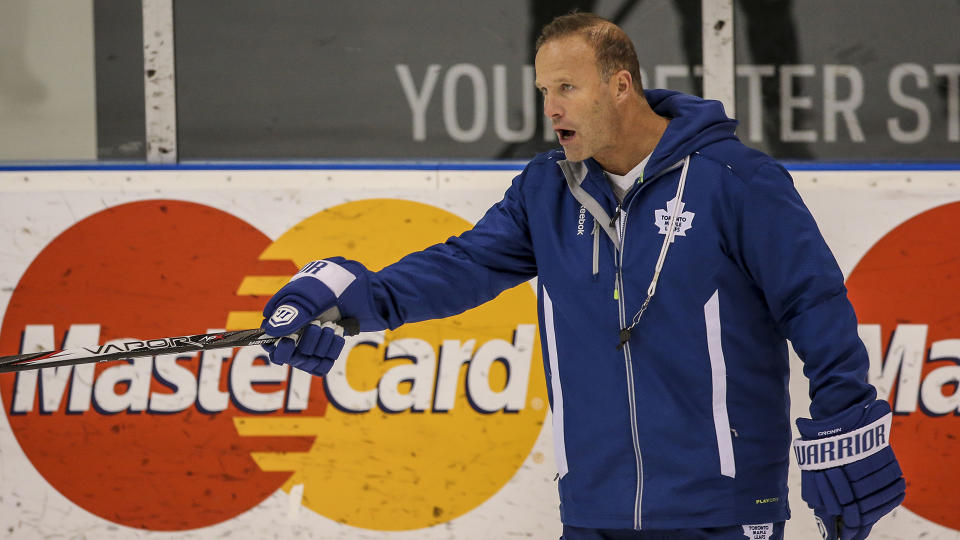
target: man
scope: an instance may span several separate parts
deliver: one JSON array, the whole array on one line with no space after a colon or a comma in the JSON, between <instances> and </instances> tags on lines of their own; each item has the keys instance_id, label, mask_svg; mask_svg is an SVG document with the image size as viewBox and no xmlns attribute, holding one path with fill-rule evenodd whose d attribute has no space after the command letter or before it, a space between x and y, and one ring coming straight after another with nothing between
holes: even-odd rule
<instances>
[{"instance_id":1,"label":"man","mask_svg":"<svg viewBox=\"0 0 960 540\"><path fill-rule=\"evenodd\" d=\"M788 512L786 482L790 449L787 337L804 360L810 387L812 420L800 419L796 452L803 468L803 498L814 508L826 536L864 539L875 521L902 501L905 484L889 444L889 408L866 381L867 359L839 269L785 170L768 156L742 146L720 104L665 90L642 90L637 57L629 38L616 26L591 14L562 15L542 29L536 57L537 83L563 150L537 155L474 228L374 273L340 257L309 263L265 307L264 329L277 336L307 326L302 338L280 340L270 359L324 375L343 347L335 325L308 322L332 308L357 321L363 332L464 312L537 275L543 354L553 417L564 539L781 538ZM593 223L585 229L577 227L581 215Z\"/></svg>"}]
</instances>

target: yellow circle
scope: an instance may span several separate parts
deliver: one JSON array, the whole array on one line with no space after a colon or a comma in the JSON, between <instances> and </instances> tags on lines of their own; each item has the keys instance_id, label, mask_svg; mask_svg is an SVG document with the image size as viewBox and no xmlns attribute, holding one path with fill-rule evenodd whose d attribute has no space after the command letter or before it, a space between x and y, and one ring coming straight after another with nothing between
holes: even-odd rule
<instances>
[{"instance_id":1,"label":"yellow circle","mask_svg":"<svg viewBox=\"0 0 960 540\"><path fill-rule=\"evenodd\" d=\"M382 344L357 345L341 362L346 361L346 379L356 392L391 392L393 396L410 396L418 383L417 395L431 394L428 408L420 412L409 408L394 413L375 403L368 411L347 412L331 405L320 419L299 418L297 435L302 435L306 425L315 426L316 443L305 455L255 456L263 469L295 471L284 489L303 482L303 505L330 519L356 527L379 530L406 530L426 527L451 520L474 509L502 488L527 458L542 427L545 415L546 388L542 371L535 294L525 282L481 306L446 319L409 324L385 333ZM375 271L409 254L469 229L470 223L446 211L425 204L393 199L370 199L341 204L307 218L274 242L264 253L261 259L289 259L300 267L312 260L339 255L360 261ZM508 372L504 360L495 360L481 371L480 348L494 341L491 350L514 346L513 356L528 361L528 381L515 412L502 410L487 411L473 402L468 387L481 395L503 395L510 378L526 375L513 364ZM394 384L395 391L377 389L389 370L415 363L397 353L403 344L420 344L422 359L430 356L424 341L432 350L436 363L430 378ZM469 358L456 369L448 366L447 373L459 373L437 385L441 345L461 349ZM468 373L475 362L477 372L469 376L475 386L467 386ZM524 332L531 337L526 348L520 341ZM394 354L398 358L385 358L392 342Z\"/></svg>"}]
</instances>

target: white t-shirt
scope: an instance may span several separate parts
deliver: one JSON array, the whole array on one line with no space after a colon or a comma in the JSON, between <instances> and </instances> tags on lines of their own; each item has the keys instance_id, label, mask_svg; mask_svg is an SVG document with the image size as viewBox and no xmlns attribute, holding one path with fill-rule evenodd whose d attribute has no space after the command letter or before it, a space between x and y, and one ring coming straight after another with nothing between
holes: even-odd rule
<instances>
[{"instance_id":1,"label":"white t-shirt","mask_svg":"<svg viewBox=\"0 0 960 540\"><path fill-rule=\"evenodd\" d=\"M642 161L631 170L624 175L617 175L604 170L604 172L618 200L622 202L626 194L635 182L642 181L644 169L651 155L649 153Z\"/></svg>"}]
</instances>

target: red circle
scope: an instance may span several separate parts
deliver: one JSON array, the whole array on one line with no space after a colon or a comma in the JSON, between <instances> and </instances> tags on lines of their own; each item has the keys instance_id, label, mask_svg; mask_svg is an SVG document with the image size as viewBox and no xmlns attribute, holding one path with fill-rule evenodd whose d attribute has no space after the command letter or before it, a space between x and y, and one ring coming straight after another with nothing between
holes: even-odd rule
<instances>
[{"instance_id":1,"label":"red circle","mask_svg":"<svg viewBox=\"0 0 960 540\"><path fill-rule=\"evenodd\" d=\"M100 343L119 338L143 339L204 333L210 328L225 328L229 311L259 311L267 299L235 294L242 280L247 275L290 275L297 270L291 262L257 261L271 240L239 218L205 205L173 200L154 200L120 205L92 215L60 234L31 263L12 295L0 333L0 354L18 354L25 325L54 325L56 348L62 347L64 332L73 324L101 324ZM235 398L220 412L203 411L195 402L179 413L157 414L148 411L105 413L93 406L81 413L67 413L68 386L55 413L42 413L36 397L31 412L8 413L11 428L26 456L46 480L71 501L98 516L122 525L154 530L183 530L211 525L240 514L264 500L289 478L290 472L263 472L255 463L250 452L307 451L313 438L291 437L243 437L238 434L234 417L255 415L238 409ZM312 383L308 409L296 414L281 410L255 416L291 414L321 416L327 404L320 384ZM0 390L5 409L11 412L16 374L0 375ZM228 379L232 358L222 365L219 391L230 392ZM150 392L173 393L173 389L157 381L155 372L150 382ZM197 377L199 357L177 362ZM96 365L96 377L124 361ZM275 383L257 389L266 392L285 388L287 383ZM129 389L129 383L113 386L118 395Z\"/></svg>"},{"instance_id":2,"label":"red circle","mask_svg":"<svg viewBox=\"0 0 960 540\"><path fill-rule=\"evenodd\" d=\"M898 324L928 324L927 338L922 350L925 361L921 371L921 382L936 368L958 365L960 358L929 361L930 344L940 340L960 338L960 311L958 305L960 278L960 202L934 208L916 216L901 224L878 241L859 262L847 281L850 298L855 307L860 324L880 324L883 358L887 359L889 343ZM892 433L892 444L908 482L904 506L927 519L956 530L960 530L960 515L955 504L960 496L960 469L953 466L960 457L960 413L932 414L926 409L920 396L909 396L917 399L918 407L913 411L895 411ZM939 389L942 395L949 396L960 390L955 384L947 384ZM888 397L891 405L895 404L900 387L897 382Z\"/></svg>"}]
</instances>

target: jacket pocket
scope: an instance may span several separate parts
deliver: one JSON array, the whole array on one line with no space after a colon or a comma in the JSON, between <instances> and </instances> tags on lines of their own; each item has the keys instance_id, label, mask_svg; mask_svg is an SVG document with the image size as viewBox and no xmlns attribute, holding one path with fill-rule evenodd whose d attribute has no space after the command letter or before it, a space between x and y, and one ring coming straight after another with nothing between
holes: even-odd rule
<instances>
[{"instance_id":1,"label":"jacket pocket","mask_svg":"<svg viewBox=\"0 0 960 540\"><path fill-rule=\"evenodd\" d=\"M719 309L719 293L717 289L704 306L708 351L711 369L712 391L712 408L720 465L720 473L731 478L735 477L736 469L726 400L727 386L726 367L722 349L720 316Z\"/></svg>"},{"instance_id":2,"label":"jacket pocket","mask_svg":"<svg viewBox=\"0 0 960 540\"><path fill-rule=\"evenodd\" d=\"M551 389L553 399L552 408L552 426L556 465L561 478L567 474L568 468L565 449L562 388L560 383L553 306L549 295L545 287L542 287L543 299L544 327L546 336Z\"/></svg>"}]
</instances>

